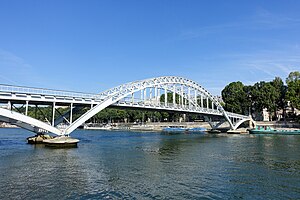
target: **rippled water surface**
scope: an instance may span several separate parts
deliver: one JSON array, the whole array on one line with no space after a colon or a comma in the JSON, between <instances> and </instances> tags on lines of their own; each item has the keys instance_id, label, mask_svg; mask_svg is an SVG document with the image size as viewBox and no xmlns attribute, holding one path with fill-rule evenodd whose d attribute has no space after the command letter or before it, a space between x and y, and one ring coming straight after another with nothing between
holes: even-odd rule
<instances>
[{"instance_id":1,"label":"rippled water surface","mask_svg":"<svg viewBox=\"0 0 300 200\"><path fill-rule=\"evenodd\" d=\"M222 135L181 134L169 135L158 133L91 131L78 130L71 136L80 139L79 148L64 149L57 149L47 148L42 145L27 145L25 139L33 133L20 129L0 129L0 199L300 199L300 136Z\"/></svg>"}]
</instances>

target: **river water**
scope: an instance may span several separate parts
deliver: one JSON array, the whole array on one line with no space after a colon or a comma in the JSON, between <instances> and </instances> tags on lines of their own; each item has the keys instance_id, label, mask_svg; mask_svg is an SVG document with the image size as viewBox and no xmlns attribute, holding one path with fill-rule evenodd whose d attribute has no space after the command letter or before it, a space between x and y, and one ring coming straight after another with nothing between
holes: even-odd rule
<instances>
[{"instance_id":1,"label":"river water","mask_svg":"<svg viewBox=\"0 0 300 200\"><path fill-rule=\"evenodd\" d=\"M2 129L0 131L0 199L300 199L300 136L235 135L171 134L115 131L95 131L77 130L71 136L80 139L79 148L61 149L48 148L41 145L27 145L25 138L33 134L22 129Z\"/></svg>"}]
</instances>

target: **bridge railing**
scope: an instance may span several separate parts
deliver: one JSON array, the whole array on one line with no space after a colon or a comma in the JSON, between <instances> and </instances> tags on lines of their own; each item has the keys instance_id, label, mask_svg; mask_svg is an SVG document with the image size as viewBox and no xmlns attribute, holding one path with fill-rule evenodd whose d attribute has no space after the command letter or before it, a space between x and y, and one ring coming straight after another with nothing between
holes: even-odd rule
<instances>
[{"instance_id":1,"label":"bridge railing","mask_svg":"<svg viewBox=\"0 0 300 200\"><path fill-rule=\"evenodd\" d=\"M154 102L148 101L144 102L143 100L139 99L134 99L134 101L133 102L131 98L124 98L116 103L116 105L121 105L126 106L124 105L133 106L144 107L163 108L172 108L172 109L180 111L180 110L191 111L201 112L210 114L214 113L219 115L223 113L220 110L216 109L209 108L205 107L195 106L196 105L177 104L169 103L165 104L164 102L158 102L152 101Z\"/></svg>"},{"instance_id":2,"label":"bridge railing","mask_svg":"<svg viewBox=\"0 0 300 200\"><path fill-rule=\"evenodd\" d=\"M17 86L8 85L0 84L0 92L14 93L23 94L28 94L33 95L31 94L40 95L48 96L46 95L53 96L57 96L77 98L94 99L101 99L101 96L96 94L88 93L75 92L71 91L56 90L40 88L29 87Z\"/></svg>"},{"instance_id":3,"label":"bridge railing","mask_svg":"<svg viewBox=\"0 0 300 200\"><path fill-rule=\"evenodd\" d=\"M249 118L249 116L247 116L235 113L230 112L226 112L230 118L231 117L243 119Z\"/></svg>"}]
</instances>

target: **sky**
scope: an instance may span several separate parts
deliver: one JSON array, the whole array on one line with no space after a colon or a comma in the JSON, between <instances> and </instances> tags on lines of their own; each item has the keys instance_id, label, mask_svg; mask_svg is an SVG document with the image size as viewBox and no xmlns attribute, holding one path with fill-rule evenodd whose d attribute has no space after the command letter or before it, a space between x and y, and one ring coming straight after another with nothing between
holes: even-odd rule
<instances>
[{"instance_id":1,"label":"sky","mask_svg":"<svg viewBox=\"0 0 300 200\"><path fill-rule=\"evenodd\" d=\"M247 86L259 81L270 81L277 77L281 77L284 81L291 71L300 71L300 0L253 0L249 1L233 0L83 0L0 0L0 84L5 84L97 93L124 83L161 76L179 76L194 80L215 95L220 95L223 88L232 81L241 81Z\"/></svg>"}]
</instances>

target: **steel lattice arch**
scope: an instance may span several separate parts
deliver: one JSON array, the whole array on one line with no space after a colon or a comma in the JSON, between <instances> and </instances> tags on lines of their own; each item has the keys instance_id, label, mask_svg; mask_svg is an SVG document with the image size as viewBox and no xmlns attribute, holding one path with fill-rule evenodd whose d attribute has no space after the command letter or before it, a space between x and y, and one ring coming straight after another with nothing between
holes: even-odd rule
<instances>
[{"instance_id":1,"label":"steel lattice arch","mask_svg":"<svg viewBox=\"0 0 300 200\"><path fill-rule=\"evenodd\" d=\"M44 131L50 132L59 135L68 135L92 117L102 110L110 106L137 108L157 110L173 111L185 113L192 113L203 114L213 127L214 126L209 119L216 116L227 121L231 129L237 129L243 122L252 120L251 117L228 112L226 112L216 98L208 91L199 84L194 81L185 78L173 76L165 76L161 77L153 78L123 84L98 94L94 94L64 91L25 87L4 85L0 85L0 103L7 103L7 109L0 107L0 121L8 122L37 133ZM44 122L28 116L28 105L51 105L53 112L52 121ZM90 105L90 109L73 122L73 115L80 107ZM55 118L56 106L69 106L69 111ZM20 113L12 110L13 104L23 104L26 108L25 113ZM64 121L68 122L66 126L62 128L57 126ZM164 97L163 102L161 102L161 97Z\"/></svg>"}]
</instances>

